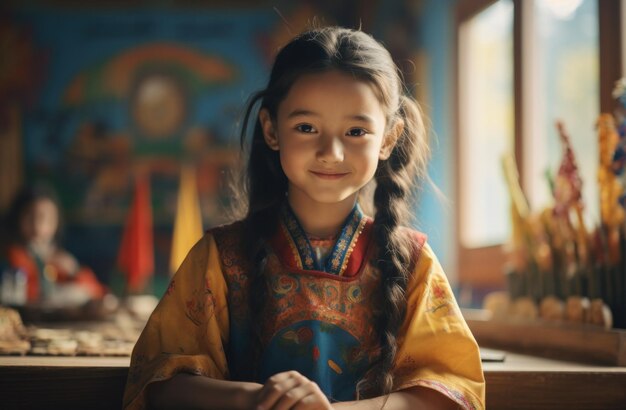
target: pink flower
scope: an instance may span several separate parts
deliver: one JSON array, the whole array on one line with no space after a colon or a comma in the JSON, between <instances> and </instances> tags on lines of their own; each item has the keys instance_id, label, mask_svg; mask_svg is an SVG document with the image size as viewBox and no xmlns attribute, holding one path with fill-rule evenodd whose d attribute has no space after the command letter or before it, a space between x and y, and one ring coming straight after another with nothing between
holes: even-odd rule
<instances>
[{"instance_id":1,"label":"pink flower","mask_svg":"<svg viewBox=\"0 0 626 410\"><path fill-rule=\"evenodd\" d=\"M433 288L433 294L434 294L436 298L442 298L445 296L445 292L440 286L436 285Z\"/></svg>"}]
</instances>

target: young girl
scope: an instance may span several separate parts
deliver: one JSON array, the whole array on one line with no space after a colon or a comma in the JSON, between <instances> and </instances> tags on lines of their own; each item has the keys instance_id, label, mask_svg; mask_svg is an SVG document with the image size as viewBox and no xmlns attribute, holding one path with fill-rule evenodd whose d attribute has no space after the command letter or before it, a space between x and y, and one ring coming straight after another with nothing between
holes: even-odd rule
<instances>
[{"instance_id":1,"label":"young girl","mask_svg":"<svg viewBox=\"0 0 626 410\"><path fill-rule=\"evenodd\" d=\"M242 130L242 147L249 118L258 102L260 106L251 144L247 173L247 214L242 221L210 230L192 249L150 319L133 352L124 401L125 408L142 408L148 405L176 408L239 409L353 409L484 408L484 382L477 345L462 317L439 262L421 234L403 227L415 178L424 176L429 147L417 103L403 95L403 84L388 51L364 32L325 27L300 34L278 53L266 88L251 98ZM374 178L374 219L365 216L359 204L359 193Z\"/></svg>"},{"instance_id":2,"label":"young girl","mask_svg":"<svg viewBox=\"0 0 626 410\"><path fill-rule=\"evenodd\" d=\"M43 186L25 187L17 194L10 208L6 218L7 239L8 243L0 256L10 268L21 271L25 275L26 283L26 294L24 299L27 304L44 304L50 307L68 307L81 305L92 300L101 299L104 295L106 290L89 268L79 264L76 258L58 245L59 218L59 209L53 192Z\"/></svg>"}]
</instances>

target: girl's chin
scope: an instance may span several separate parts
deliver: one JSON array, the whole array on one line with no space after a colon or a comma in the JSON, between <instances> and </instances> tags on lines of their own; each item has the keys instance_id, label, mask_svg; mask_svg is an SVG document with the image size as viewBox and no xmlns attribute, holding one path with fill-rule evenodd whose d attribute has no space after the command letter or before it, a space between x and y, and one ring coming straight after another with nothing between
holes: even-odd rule
<instances>
[{"instance_id":1,"label":"girl's chin","mask_svg":"<svg viewBox=\"0 0 626 410\"><path fill-rule=\"evenodd\" d=\"M357 196L357 192L313 192L311 193L305 193L305 195L300 197L298 202L303 201L311 201L322 204L330 205L337 204L337 205L347 203L355 200Z\"/></svg>"}]
</instances>

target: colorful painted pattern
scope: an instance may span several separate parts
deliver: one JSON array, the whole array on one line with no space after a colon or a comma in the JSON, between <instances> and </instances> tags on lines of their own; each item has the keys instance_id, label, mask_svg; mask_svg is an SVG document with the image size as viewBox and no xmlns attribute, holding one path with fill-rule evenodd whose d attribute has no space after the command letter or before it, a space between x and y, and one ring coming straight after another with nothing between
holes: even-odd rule
<instances>
[{"instance_id":1,"label":"colorful painted pattern","mask_svg":"<svg viewBox=\"0 0 626 410\"><path fill-rule=\"evenodd\" d=\"M377 271L367 268L367 264L360 265L360 269L349 276L342 276L318 270L301 270L298 260L303 261L299 256L288 263L282 262L270 243L268 250L265 276L268 280L268 293L266 303L266 317L271 318L264 323L262 336L263 348L260 373L257 377L261 381L275 373L295 368L303 374L316 381L329 397L335 400L355 399L355 386L377 357L376 336L371 325L373 321L373 304L377 299L377 289L381 281ZM242 255L236 251L242 230L240 225L237 229L216 230L215 234L224 268L224 274L229 290L228 301L232 319L229 340L228 362L232 377L236 379L246 379L250 361L249 331L247 313L248 277L240 271L244 263ZM358 256L362 260L367 260L364 253L369 247L370 235L360 236L366 225L372 225L372 220L363 216L359 209L355 208L348 219L338 240L343 236L347 245L341 249L343 257ZM291 241L282 241L289 246L298 243L297 239L290 235ZM298 222L288 217L287 221L283 219L283 226ZM283 239L284 231L276 233ZM352 248L350 255L346 255L348 248Z\"/></svg>"},{"instance_id":2,"label":"colorful painted pattern","mask_svg":"<svg viewBox=\"0 0 626 410\"><path fill-rule=\"evenodd\" d=\"M299 268L309 270L321 271L342 276L345 271L350 257L358 240L362 233L368 218L365 217L357 203L347 218L334 246L325 261L320 261L316 258L314 249L307 236L290 207L286 203L281 210L281 228L287 239L295 261Z\"/></svg>"},{"instance_id":3,"label":"colorful painted pattern","mask_svg":"<svg viewBox=\"0 0 626 410\"><path fill-rule=\"evenodd\" d=\"M362 343L369 342L372 337L372 304L377 298L377 289L380 283L380 277L370 270L350 280L338 280L332 277L309 274L295 273L284 271L276 259L276 255L272 254L268 262L268 271L270 292L271 296L268 301L268 316L273 317L267 327L267 337L271 338L283 328L291 323L306 320L318 320L344 328L352 334Z\"/></svg>"}]
</instances>

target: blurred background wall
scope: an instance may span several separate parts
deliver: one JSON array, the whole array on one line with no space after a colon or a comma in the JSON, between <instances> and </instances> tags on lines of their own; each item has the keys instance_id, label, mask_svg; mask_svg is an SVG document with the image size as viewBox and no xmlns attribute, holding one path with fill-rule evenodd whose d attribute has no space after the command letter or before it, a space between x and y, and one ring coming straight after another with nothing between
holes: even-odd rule
<instances>
[{"instance_id":1,"label":"blurred background wall","mask_svg":"<svg viewBox=\"0 0 626 410\"><path fill-rule=\"evenodd\" d=\"M149 176L154 225L155 273L152 291L160 297L169 278L169 259L181 164L191 164L196 170L204 230L225 221L224 207L230 204L222 176L237 163L238 126L248 96L265 85L273 56L284 43L311 24L334 24L363 29L385 44L404 73L412 94L421 102L430 121L434 141L430 177L447 198L452 196L451 84L451 46L455 0L289 1L135 1L80 1L12 1L0 8L0 210L5 211L14 193L24 184L45 181L57 190L64 217L64 245L83 263L92 267L101 280L116 289L122 279L115 265L124 224L133 195L133 178L140 173ZM427 185L418 193L414 225L427 233L453 284L456 274L451 208Z\"/></svg>"}]
</instances>

